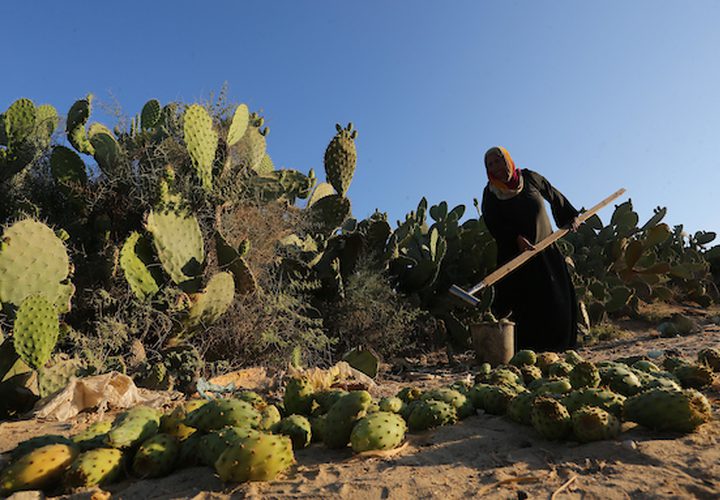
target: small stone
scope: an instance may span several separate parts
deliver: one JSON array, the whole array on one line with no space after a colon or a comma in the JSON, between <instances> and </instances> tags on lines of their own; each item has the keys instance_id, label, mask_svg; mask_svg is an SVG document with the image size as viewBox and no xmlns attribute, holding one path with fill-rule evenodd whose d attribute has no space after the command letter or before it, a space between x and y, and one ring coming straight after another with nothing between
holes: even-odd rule
<instances>
[{"instance_id":1,"label":"small stone","mask_svg":"<svg viewBox=\"0 0 720 500\"><path fill-rule=\"evenodd\" d=\"M635 441L631 440L626 440L622 442L622 446L627 449L632 450L633 450L637 449L637 445Z\"/></svg>"}]
</instances>

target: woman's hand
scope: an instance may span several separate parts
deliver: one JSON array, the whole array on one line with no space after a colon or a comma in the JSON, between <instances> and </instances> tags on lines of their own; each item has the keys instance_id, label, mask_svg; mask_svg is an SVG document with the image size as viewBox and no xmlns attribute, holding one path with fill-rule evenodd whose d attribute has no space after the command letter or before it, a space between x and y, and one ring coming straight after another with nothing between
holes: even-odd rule
<instances>
[{"instance_id":1,"label":"woman's hand","mask_svg":"<svg viewBox=\"0 0 720 500\"><path fill-rule=\"evenodd\" d=\"M529 250L535 250L535 247L528 239L521 235L517 235L517 242L519 250L522 252Z\"/></svg>"},{"instance_id":2,"label":"woman's hand","mask_svg":"<svg viewBox=\"0 0 720 500\"><path fill-rule=\"evenodd\" d=\"M576 232L578 229L580 225L579 219L580 218L576 217L567 225L567 229L572 232Z\"/></svg>"}]
</instances>

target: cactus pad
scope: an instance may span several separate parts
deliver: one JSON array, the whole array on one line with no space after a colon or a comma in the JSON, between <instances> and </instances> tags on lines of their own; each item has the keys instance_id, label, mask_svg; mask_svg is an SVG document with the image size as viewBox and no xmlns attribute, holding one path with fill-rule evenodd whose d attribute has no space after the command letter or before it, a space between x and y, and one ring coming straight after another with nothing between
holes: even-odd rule
<instances>
[{"instance_id":1,"label":"cactus pad","mask_svg":"<svg viewBox=\"0 0 720 500\"><path fill-rule=\"evenodd\" d=\"M144 441L148 438L156 433L159 427L161 415L160 411L146 406L137 406L125 412L117 417L106 437L106 444L114 448L130 448Z\"/></svg>"},{"instance_id":2,"label":"cactus pad","mask_svg":"<svg viewBox=\"0 0 720 500\"><path fill-rule=\"evenodd\" d=\"M547 439L554 440L560 440L567 436L571 428L571 417L566 407L558 401L548 396L539 396L533 402L530 416L532 425L538 432L542 436Z\"/></svg>"},{"instance_id":3,"label":"cactus pad","mask_svg":"<svg viewBox=\"0 0 720 500\"><path fill-rule=\"evenodd\" d=\"M78 453L77 447L65 444L51 444L32 451L4 469L0 475L0 494L5 495L18 491L51 488L60 478L65 469L72 463Z\"/></svg>"},{"instance_id":4,"label":"cactus pad","mask_svg":"<svg viewBox=\"0 0 720 500\"><path fill-rule=\"evenodd\" d=\"M147 266L151 261L151 251L149 243L137 232L133 232L126 240L120 252L120 266L131 289L137 298L142 301L152 298L159 290L158 285Z\"/></svg>"},{"instance_id":5,"label":"cactus pad","mask_svg":"<svg viewBox=\"0 0 720 500\"><path fill-rule=\"evenodd\" d=\"M235 110L227 135L227 143L228 147L231 147L239 141L244 135L248 127L249 119L249 111L247 105L241 104Z\"/></svg>"},{"instance_id":6,"label":"cactus pad","mask_svg":"<svg viewBox=\"0 0 720 500\"><path fill-rule=\"evenodd\" d=\"M80 454L73 462L70 467L65 473L64 478L65 485L70 488L84 488L112 483L120 476L123 470L123 454L120 450L112 448L97 448Z\"/></svg>"},{"instance_id":7,"label":"cactus pad","mask_svg":"<svg viewBox=\"0 0 720 500\"><path fill-rule=\"evenodd\" d=\"M141 113L141 129L147 130L155 128L160 121L162 110L159 100L151 99L144 104Z\"/></svg>"},{"instance_id":8,"label":"cactus pad","mask_svg":"<svg viewBox=\"0 0 720 500\"><path fill-rule=\"evenodd\" d=\"M376 412L363 417L353 428L350 438L350 442L352 447L355 452L362 452L370 450L389 450L397 447L404 441L407 428L406 424L402 417L394 413L382 412Z\"/></svg>"},{"instance_id":9,"label":"cactus pad","mask_svg":"<svg viewBox=\"0 0 720 500\"><path fill-rule=\"evenodd\" d=\"M34 295L25 299L17 311L14 326L14 333L13 337L15 350L24 362L35 369L41 369L48 361L57 341L59 334L59 323L57 311L53 304L42 295Z\"/></svg>"},{"instance_id":10,"label":"cactus pad","mask_svg":"<svg viewBox=\"0 0 720 500\"><path fill-rule=\"evenodd\" d=\"M73 151L61 145L56 145L53 149L50 160L50 165L52 174L56 181L63 184L74 183L85 185L87 182L86 166L80 157Z\"/></svg>"},{"instance_id":11,"label":"cactus pad","mask_svg":"<svg viewBox=\"0 0 720 500\"><path fill-rule=\"evenodd\" d=\"M185 112L184 117L184 140L201 184L206 191L212 190L212 167L218 144L218 135L213 128L212 118L202 106L193 103Z\"/></svg>"},{"instance_id":12,"label":"cactus pad","mask_svg":"<svg viewBox=\"0 0 720 500\"><path fill-rule=\"evenodd\" d=\"M310 445L312 434L310 421L305 416L293 414L286 417L272 427L273 433L285 435L291 439L293 450L305 448Z\"/></svg>"},{"instance_id":13,"label":"cactus pad","mask_svg":"<svg viewBox=\"0 0 720 500\"><path fill-rule=\"evenodd\" d=\"M625 420L635 422L651 429L660 431L691 432L697 427L712 418L712 410L708 401L704 395L693 389L679 390L655 388L643 392L627 399L625 403L623 415Z\"/></svg>"},{"instance_id":14,"label":"cactus pad","mask_svg":"<svg viewBox=\"0 0 720 500\"><path fill-rule=\"evenodd\" d=\"M231 399L219 398L211 401L199 408L189 413L185 420L185 425L207 432L219 429L228 426L248 427L257 428L260 423L261 417L259 412L253 408L252 404L236 399Z\"/></svg>"},{"instance_id":15,"label":"cactus pad","mask_svg":"<svg viewBox=\"0 0 720 500\"><path fill-rule=\"evenodd\" d=\"M356 422L365 415L372 401L370 394L366 391L351 391L335 402L326 415L325 424L324 443L329 448L343 448L348 444L352 430Z\"/></svg>"},{"instance_id":16,"label":"cactus pad","mask_svg":"<svg viewBox=\"0 0 720 500\"><path fill-rule=\"evenodd\" d=\"M188 318L187 323L191 328L202 324L210 324L215 322L225 313L232 303L234 296L234 282L232 274L228 272L219 272L212 276L203 292L195 294L191 298L192 304L188 312Z\"/></svg>"},{"instance_id":17,"label":"cactus pad","mask_svg":"<svg viewBox=\"0 0 720 500\"><path fill-rule=\"evenodd\" d=\"M621 429L619 420L612 414L600 408L594 407L583 407L572 413L571 417L573 433L578 440L582 442L586 442L613 439L619 435Z\"/></svg>"},{"instance_id":18,"label":"cactus pad","mask_svg":"<svg viewBox=\"0 0 720 500\"><path fill-rule=\"evenodd\" d=\"M215 464L216 470L222 480L239 482L250 481L269 481L274 479L281 473L288 469L295 462L290 439L286 436L270 435L261 433L256 436L245 439L232 445L222 453Z\"/></svg>"},{"instance_id":19,"label":"cactus pad","mask_svg":"<svg viewBox=\"0 0 720 500\"><path fill-rule=\"evenodd\" d=\"M173 470L176 461L179 454L179 443L175 437L167 434L158 434L142 442L134 457L132 467L134 474L141 478L165 476Z\"/></svg>"},{"instance_id":20,"label":"cactus pad","mask_svg":"<svg viewBox=\"0 0 720 500\"><path fill-rule=\"evenodd\" d=\"M337 133L333 138L325 151L324 160L324 164L327 178L339 195L344 196L345 195L353 177L357 159L357 154L354 140L357 136L357 131L352 129L352 124L348 124L347 128L343 129L340 125L336 125Z\"/></svg>"}]
</instances>

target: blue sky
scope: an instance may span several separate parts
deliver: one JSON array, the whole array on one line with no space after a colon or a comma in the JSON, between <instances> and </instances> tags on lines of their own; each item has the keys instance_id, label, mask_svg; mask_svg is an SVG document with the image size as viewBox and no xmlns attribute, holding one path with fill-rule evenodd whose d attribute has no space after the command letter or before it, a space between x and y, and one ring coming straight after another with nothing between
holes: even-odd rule
<instances>
[{"instance_id":1,"label":"blue sky","mask_svg":"<svg viewBox=\"0 0 720 500\"><path fill-rule=\"evenodd\" d=\"M75 99L91 92L107 104L117 100L127 115L136 114L147 99L201 101L228 83L230 99L262 112L270 129L268 148L276 166L321 172L323 152L333 134L335 122L353 122L359 130L358 167L349 192L355 217L364 217L378 207L396 221L426 196L431 203L465 204L472 211L472 197L480 197L486 180L481 158L488 147L498 144L508 147L518 166L540 171L578 206L591 206L621 186L627 189L643 222L657 205L668 206L667 223L720 232L720 29L720 2L696 0L516 1L332 0L127 2L53 1L5 2L2 13L4 47L0 110L21 96L53 105L64 114ZM600 214L609 220L611 209Z\"/></svg>"}]
</instances>

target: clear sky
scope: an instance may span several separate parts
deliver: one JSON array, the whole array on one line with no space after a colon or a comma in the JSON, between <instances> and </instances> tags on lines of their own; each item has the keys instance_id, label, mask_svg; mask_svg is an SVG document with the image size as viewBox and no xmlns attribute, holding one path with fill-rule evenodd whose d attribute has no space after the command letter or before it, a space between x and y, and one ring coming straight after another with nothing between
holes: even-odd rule
<instances>
[{"instance_id":1,"label":"clear sky","mask_svg":"<svg viewBox=\"0 0 720 500\"><path fill-rule=\"evenodd\" d=\"M542 173L578 206L591 206L620 187L626 187L643 223L657 205L668 206L667 223L720 232L720 1L691 0L517 1L332 0L238 1L18 1L3 2L1 13L3 46L0 109L22 96L54 105L64 114L74 100L90 92L107 104L117 100L127 115L136 114L147 99L201 101L228 83L230 99L262 111L269 126L268 150L277 166L322 172L322 155L337 122L353 122L359 130L357 171L349 191L355 217L367 216L377 207L387 212L393 222L415 207L423 195L432 203L464 204L472 211L472 197L480 197L486 180L482 163L483 152L492 145L505 145L519 165ZM607 222L612 209L600 213Z\"/></svg>"}]
</instances>

